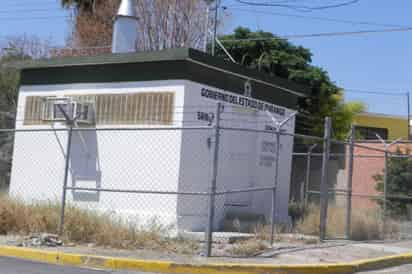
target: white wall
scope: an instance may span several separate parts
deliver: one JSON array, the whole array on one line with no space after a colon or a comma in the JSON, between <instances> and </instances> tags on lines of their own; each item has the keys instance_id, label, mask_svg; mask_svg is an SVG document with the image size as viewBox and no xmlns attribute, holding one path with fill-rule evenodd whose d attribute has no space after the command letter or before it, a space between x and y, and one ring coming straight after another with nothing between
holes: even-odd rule
<instances>
[{"instance_id":1,"label":"white wall","mask_svg":"<svg viewBox=\"0 0 412 274\"><path fill-rule=\"evenodd\" d=\"M74 132L70 163L69 186L97 188L172 191L176 191L179 172L181 137L181 131L140 131L106 131ZM48 200L60 200L62 190L67 132L18 132L15 139L10 191L11 195L20 197L27 201ZM175 105L177 110L174 116L174 126L181 126L181 113L184 96L183 81L154 81L149 82L98 84L86 84L35 86L24 86L20 87L16 129L32 129L36 128L51 129L51 125L37 126L23 126L25 102L27 96L64 96L86 94L156 92L175 91ZM68 191L68 201L84 207L97 209L106 212L113 212L130 217L138 216L142 220L155 216L165 223L176 223L176 195L153 195L113 193L103 192ZM129 126L98 126L99 128L114 127L131 127ZM61 128L63 124L56 124L55 128ZM80 134L84 137L85 144L81 141ZM139 128L151 127L139 125Z\"/></svg>"},{"instance_id":2,"label":"white wall","mask_svg":"<svg viewBox=\"0 0 412 274\"><path fill-rule=\"evenodd\" d=\"M84 143L78 132L74 132L70 165L69 186L77 187L192 192L206 192L210 190L212 175L212 163L215 130L211 128L206 130L118 131L81 131ZM186 127L214 125L215 119L211 122L199 120L198 113L202 113L211 118L216 114L216 100L201 96L202 87L228 94L232 93L189 81L163 81L99 84L85 84L34 86L21 86L19 96L16 129L52 129L51 125L29 126L23 125L26 96L60 96L116 93L153 92L175 92L174 127L182 126ZM67 132L16 132L11 179L11 195L20 197L29 202L44 200L59 201L61 196L63 180ZM101 192L67 191L68 201L77 205L145 220L150 219L155 216L164 224L177 224L179 229L203 231L207 222L207 196L131 194ZM222 130L220 144L217 189L222 190L273 186L275 174L275 135L270 133L245 132ZM215 228L221 224L225 213L229 211L238 211L262 214L270 220L271 191L228 195L221 195L216 198L216 209ZM221 126L262 130L273 124L265 112L224 102ZM277 202L277 221L286 221L288 217L287 211L293 142L293 138L282 136L281 143L280 169ZM293 118L285 127L288 133L295 131ZM131 125L109 126L99 125L98 128L118 127L123 128ZM292 111L285 108L286 116L276 116L280 119L285 119ZM63 124L55 123L54 128L66 128ZM142 129L151 126L136 125Z\"/></svg>"},{"instance_id":3,"label":"white wall","mask_svg":"<svg viewBox=\"0 0 412 274\"><path fill-rule=\"evenodd\" d=\"M256 187L269 187L274 185L275 171L275 157L276 141L275 134L239 131L222 130L220 139L219 162L217 185L217 190L229 190ZM212 166L214 139L215 130L204 130L202 131L184 131L182 137L183 141L180 174L179 190L195 190L206 191L210 190L212 175ZM272 191L234 194L217 197L215 225L217 228L222 222L226 211L246 212L264 215L270 221ZM184 125L200 125L207 126L210 122L198 120L198 111L207 114L211 117L216 113L217 100L201 97L202 88L227 94L234 94L215 88L188 81L186 86L185 99L185 109L191 109L183 117ZM265 112L224 102L221 125L223 127L240 128L256 130L265 130L266 126L273 126L273 122ZM279 165L279 176L276 217L279 222L289 222L288 208L292 153L293 147L293 137L287 136L281 136L281 153ZM198 197L185 197L178 200L178 212L181 222L178 223L182 229L203 230L207 220L207 199ZM286 132L294 133L294 119L291 119L283 128ZM283 120L291 114L292 110L281 108L285 110L285 115L274 115L278 119ZM208 148L208 138L212 138L212 145ZM263 151L263 142L266 146Z\"/></svg>"}]
</instances>

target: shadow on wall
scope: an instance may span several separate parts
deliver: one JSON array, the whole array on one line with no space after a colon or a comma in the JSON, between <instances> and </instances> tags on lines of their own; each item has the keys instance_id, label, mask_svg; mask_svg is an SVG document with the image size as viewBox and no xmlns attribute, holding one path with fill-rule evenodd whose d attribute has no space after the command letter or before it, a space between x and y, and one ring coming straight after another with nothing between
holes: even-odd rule
<instances>
[{"instance_id":1,"label":"shadow on wall","mask_svg":"<svg viewBox=\"0 0 412 274\"><path fill-rule=\"evenodd\" d=\"M72 143L70 162L71 182L71 187L97 189L101 188L101 173L98 150L97 137L97 131L77 131L73 130ZM98 191L72 190L73 200L83 202L98 202L100 199L100 192Z\"/></svg>"}]
</instances>

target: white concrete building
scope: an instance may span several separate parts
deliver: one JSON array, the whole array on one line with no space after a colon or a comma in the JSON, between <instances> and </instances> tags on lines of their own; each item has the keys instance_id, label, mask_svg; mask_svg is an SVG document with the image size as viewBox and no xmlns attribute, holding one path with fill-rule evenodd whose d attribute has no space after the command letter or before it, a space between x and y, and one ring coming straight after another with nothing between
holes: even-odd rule
<instances>
[{"instance_id":1,"label":"white concrete building","mask_svg":"<svg viewBox=\"0 0 412 274\"><path fill-rule=\"evenodd\" d=\"M221 130L217 186L218 191L273 186L275 176L275 134L256 132L256 130L273 130L273 124L266 112L268 111L281 120L289 116L297 104L297 99L305 94L303 89L283 80L268 76L190 49L176 49L158 52L123 54L91 57L58 59L33 63L23 68L19 94L16 130L40 129L49 131L29 132L17 132L15 138L10 189L10 194L21 198L28 202L39 201L60 201L62 193L68 131L58 130L67 128L55 103L68 98L77 105L80 122L75 126L84 130L74 132L70 159L69 188L87 188L92 190L67 189L67 202L75 205L119 214L137 220L155 218L164 223L174 224L181 230L202 231L207 223L207 197L194 195L116 193L109 190L125 190L169 192L206 192L210 190L214 140L214 129L201 129L173 130L177 127L202 127L213 126L216 121L216 106L219 101L224 105L221 123L222 128L252 129L252 131ZM216 202L216 227L221 225L228 212L244 212L263 215L270 220L271 191L218 195ZM282 136L276 213L278 221L287 221L293 138L289 136ZM284 127L285 132L294 133L294 120L292 118ZM85 128L97 128L98 130L85 130Z\"/></svg>"}]
</instances>

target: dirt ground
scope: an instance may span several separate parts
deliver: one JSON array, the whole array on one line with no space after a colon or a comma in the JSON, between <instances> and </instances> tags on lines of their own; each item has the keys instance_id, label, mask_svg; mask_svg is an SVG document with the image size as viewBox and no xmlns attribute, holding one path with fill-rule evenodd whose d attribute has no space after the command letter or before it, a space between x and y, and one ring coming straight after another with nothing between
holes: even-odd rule
<instances>
[{"instance_id":1,"label":"dirt ground","mask_svg":"<svg viewBox=\"0 0 412 274\"><path fill-rule=\"evenodd\" d=\"M241 257L229 256L222 251L228 248L229 243L222 243L214 244L214 257L210 258L206 258L201 255L202 245L195 255L181 255L170 252L165 252L146 250L123 250L104 247L97 247L92 244L82 245L75 245L56 247L33 247L45 250L60 251L70 253L91 254L95 255L156 260L170 260L183 263L227 262L240 263L285 264L303 264L324 263L347 262L358 260L398 254L401 253L412 252L412 241L390 242L369 242L329 241L323 243L311 244L284 242L276 242L272 248L268 248L258 254ZM21 237L15 236L0 236L0 245L10 245L14 246L19 245Z\"/></svg>"}]
</instances>

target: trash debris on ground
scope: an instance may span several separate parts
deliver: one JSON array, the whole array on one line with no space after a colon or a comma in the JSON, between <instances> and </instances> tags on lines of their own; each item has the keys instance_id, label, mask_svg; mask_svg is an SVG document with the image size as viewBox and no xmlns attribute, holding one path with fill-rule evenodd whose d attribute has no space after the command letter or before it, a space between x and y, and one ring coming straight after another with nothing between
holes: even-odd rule
<instances>
[{"instance_id":1,"label":"trash debris on ground","mask_svg":"<svg viewBox=\"0 0 412 274\"><path fill-rule=\"evenodd\" d=\"M59 239L59 236L54 234L45 233L42 233L38 234L32 234L23 238L23 239L19 244L19 246L28 247L38 247L42 246L49 247L54 247L61 246L63 245L63 241Z\"/></svg>"}]
</instances>

